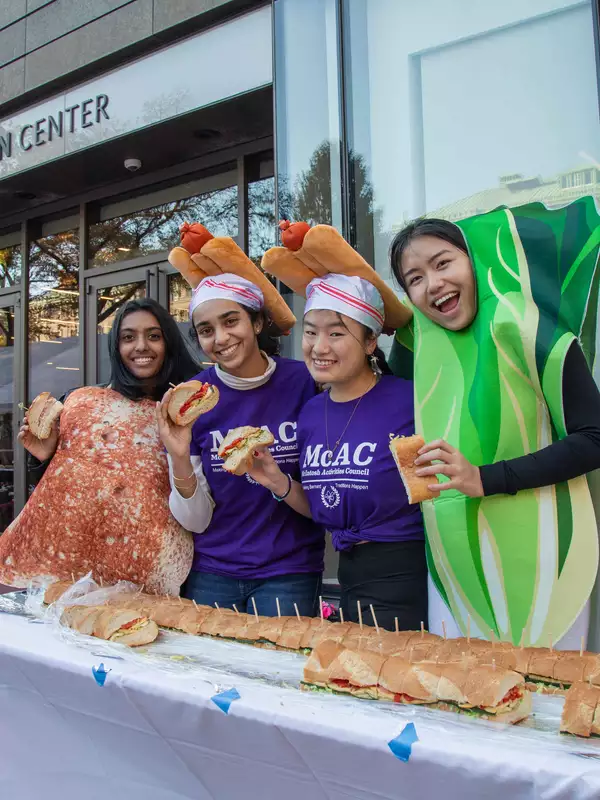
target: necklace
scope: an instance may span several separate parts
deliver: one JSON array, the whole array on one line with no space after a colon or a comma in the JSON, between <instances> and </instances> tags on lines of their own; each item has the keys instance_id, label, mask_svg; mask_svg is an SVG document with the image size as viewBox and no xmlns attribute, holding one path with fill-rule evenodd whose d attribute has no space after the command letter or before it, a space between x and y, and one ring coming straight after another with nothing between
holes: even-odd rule
<instances>
[{"instance_id":1,"label":"necklace","mask_svg":"<svg viewBox=\"0 0 600 800\"><path fill-rule=\"evenodd\" d=\"M327 393L325 405L325 423L326 445L327 449L323 455L328 458L329 461L332 461L335 454L363 398L373 387L377 382L377 378L373 385L368 388L358 399L346 424L342 432L334 444L333 448L330 448L329 444L328 425L328 414L329 392Z\"/></svg>"}]
</instances>

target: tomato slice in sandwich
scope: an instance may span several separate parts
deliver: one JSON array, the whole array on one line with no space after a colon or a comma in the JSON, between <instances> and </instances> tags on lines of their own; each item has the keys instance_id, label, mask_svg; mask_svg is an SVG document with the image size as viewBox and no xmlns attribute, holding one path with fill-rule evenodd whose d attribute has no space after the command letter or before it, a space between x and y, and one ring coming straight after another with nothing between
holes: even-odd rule
<instances>
[{"instance_id":1,"label":"tomato slice in sandwich","mask_svg":"<svg viewBox=\"0 0 600 800\"><path fill-rule=\"evenodd\" d=\"M221 458L225 458L240 444L245 440L245 437L240 437L235 439L224 448L221 451Z\"/></svg>"},{"instance_id":2,"label":"tomato slice in sandwich","mask_svg":"<svg viewBox=\"0 0 600 800\"><path fill-rule=\"evenodd\" d=\"M189 410L194 403L201 400L206 394L209 388L209 384L204 384L201 388L187 399L179 409L179 414L183 415Z\"/></svg>"},{"instance_id":3,"label":"tomato slice in sandwich","mask_svg":"<svg viewBox=\"0 0 600 800\"><path fill-rule=\"evenodd\" d=\"M119 630L127 630L142 622L143 622L144 618L142 617L133 620L129 622L122 625Z\"/></svg>"}]
</instances>

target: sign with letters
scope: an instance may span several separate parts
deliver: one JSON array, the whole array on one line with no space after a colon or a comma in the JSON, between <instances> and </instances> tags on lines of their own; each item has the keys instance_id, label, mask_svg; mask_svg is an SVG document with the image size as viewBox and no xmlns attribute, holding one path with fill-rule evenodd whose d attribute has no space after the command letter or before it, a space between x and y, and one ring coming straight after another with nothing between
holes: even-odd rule
<instances>
[{"instance_id":1,"label":"sign with letters","mask_svg":"<svg viewBox=\"0 0 600 800\"><path fill-rule=\"evenodd\" d=\"M0 181L45 163L227 99L272 84L272 65L271 8L267 6L202 32L106 74L92 81L0 120Z\"/></svg>"},{"instance_id":2,"label":"sign with letters","mask_svg":"<svg viewBox=\"0 0 600 800\"><path fill-rule=\"evenodd\" d=\"M109 98L107 94L99 94L94 98L89 98L48 115L32 122L23 124L18 130L5 130L0 136L0 160L13 158L13 153L19 149L24 152L51 142L56 138L62 138L65 132L73 133L79 129L83 130L101 122L102 119L111 119L108 112Z\"/></svg>"}]
</instances>

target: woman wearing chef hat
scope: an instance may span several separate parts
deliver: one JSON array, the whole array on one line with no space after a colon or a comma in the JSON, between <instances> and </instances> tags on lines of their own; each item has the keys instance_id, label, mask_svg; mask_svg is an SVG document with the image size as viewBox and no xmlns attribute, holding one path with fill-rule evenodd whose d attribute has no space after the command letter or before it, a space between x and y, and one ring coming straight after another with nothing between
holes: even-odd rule
<instances>
[{"instance_id":1,"label":"woman wearing chef hat","mask_svg":"<svg viewBox=\"0 0 600 800\"><path fill-rule=\"evenodd\" d=\"M414 433L412 382L393 377L376 347L379 334L404 323L410 314L367 263L330 226L317 226L309 230L306 225L294 242L295 226L285 231L283 241L288 247L270 249L263 258L263 267L306 296L302 343L305 361L316 382L326 384L329 390L309 400L299 418L301 482L294 482L285 502L331 531L333 546L340 552L339 573L342 611L346 620L359 620L358 607L369 622L371 605L379 625L386 628L417 629L427 617L427 575L422 517L418 505L410 505L388 445L390 434L409 435ZM266 449L256 457L252 477L277 494L284 491L287 477Z\"/></svg>"},{"instance_id":2,"label":"woman wearing chef hat","mask_svg":"<svg viewBox=\"0 0 600 800\"><path fill-rule=\"evenodd\" d=\"M174 426L166 413L170 392L164 398L158 413L161 435L169 456L172 485L170 507L176 519L195 534L195 557L185 593L198 603L247 610L253 611L255 602L259 615L277 615L277 599L282 614L294 615L294 603L302 614L313 616L320 591L324 549L323 529L276 498L247 475L233 476L224 471L218 450L229 430L240 426L267 427L273 435L276 457L290 475L298 474L297 420L301 409L318 391L304 363L276 356L276 332L288 333L296 319L272 284L229 237L213 238L201 225L185 226L182 230L182 245L170 252L169 260L194 288L190 305L190 318L198 345L214 365L196 377L218 388L220 397L216 406L187 427Z\"/></svg>"}]
</instances>

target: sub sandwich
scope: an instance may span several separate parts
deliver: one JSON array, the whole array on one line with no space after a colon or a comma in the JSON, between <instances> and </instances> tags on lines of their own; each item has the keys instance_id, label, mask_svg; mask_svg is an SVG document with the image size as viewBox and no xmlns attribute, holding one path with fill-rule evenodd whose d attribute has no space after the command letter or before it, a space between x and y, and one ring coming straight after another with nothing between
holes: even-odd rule
<instances>
[{"instance_id":1,"label":"sub sandwich","mask_svg":"<svg viewBox=\"0 0 600 800\"><path fill-rule=\"evenodd\" d=\"M582 682L573 684L567 692L561 718L560 733L568 733L583 737L600 736L600 688L591 686L587 683Z\"/></svg>"},{"instance_id":2,"label":"sub sandwich","mask_svg":"<svg viewBox=\"0 0 600 800\"><path fill-rule=\"evenodd\" d=\"M176 425L185 426L195 421L198 417L214 408L219 399L219 391L217 387L200 381L192 380L173 387L167 410L170 418Z\"/></svg>"},{"instance_id":3,"label":"sub sandwich","mask_svg":"<svg viewBox=\"0 0 600 800\"><path fill-rule=\"evenodd\" d=\"M600 656L594 653L574 651L559 651L549 648L517 647L507 642L493 642L472 638L443 639L426 631L404 631L394 632L349 622L337 623L317 618L299 617L263 617L197 605L186 599L137 593L120 594L108 598L106 605L128 609L152 620L159 626L196 635L214 636L266 648L298 651L308 655L326 641L340 645L345 649L378 655L387 658L397 656L411 664L423 662L458 665L462 668L482 667L513 671L522 675L529 691L564 694L570 685L583 681L600 687ZM45 603L55 602L72 585L67 582L55 582L45 592Z\"/></svg>"},{"instance_id":4,"label":"sub sandwich","mask_svg":"<svg viewBox=\"0 0 600 800\"><path fill-rule=\"evenodd\" d=\"M304 670L303 689L322 689L337 693L348 693L355 696L407 704L421 704L447 711L455 711L513 724L526 718L531 710L531 695L526 691L523 676L515 672L494 667L426 662L414 664L399 656L384 657L370 652L352 651L335 642L323 642L317 646L309 658Z\"/></svg>"},{"instance_id":5,"label":"sub sandwich","mask_svg":"<svg viewBox=\"0 0 600 800\"><path fill-rule=\"evenodd\" d=\"M409 437L398 436L391 438L389 444L390 450L397 466L408 497L409 504L414 504L433 499L438 496L430 491L429 486L440 482L436 476L421 477L416 475L417 467L414 462L418 456L418 452L426 443L421 435L414 435Z\"/></svg>"},{"instance_id":6,"label":"sub sandwich","mask_svg":"<svg viewBox=\"0 0 600 800\"><path fill-rule=\"evenodd\" d=\"M41 392L32 402L27 412L27 420L30 432L38 439L43 440L49 438L55 421L60 415L63 409L63 404L57 400L48 392Z\"/></svg>"},{"instance_id":7,"label":"sub sandwich","mask_svg":"<svg viewBox=\"0 0 600 800\"><path fill-rule=\"evenodd\" d=\"M149 644L158 637L158 628L155 622L147 617L141 616L138 611L102 606L92 606L76 605L65 608L61 616L61 623L80 633L113 642L117 642L132 647Z\"/></svg>"},{"instance_id":8,"label":"sub sandwich","mask_svg":"<svg viewBox=\"0 0 600 800\"><path fill-rule=\"evenodd\" d=\"M228 472L239 476L248 472L252 465L256 447L268 447L274 443L274 437L268 430L250 426L243 426L230 430L226 435L218 452L219 457L223 459L223 468Z\"/></svg>"}]
</instances>

